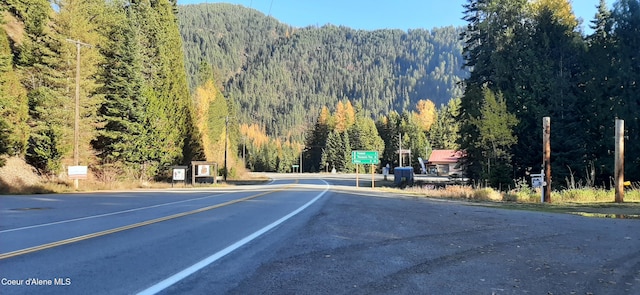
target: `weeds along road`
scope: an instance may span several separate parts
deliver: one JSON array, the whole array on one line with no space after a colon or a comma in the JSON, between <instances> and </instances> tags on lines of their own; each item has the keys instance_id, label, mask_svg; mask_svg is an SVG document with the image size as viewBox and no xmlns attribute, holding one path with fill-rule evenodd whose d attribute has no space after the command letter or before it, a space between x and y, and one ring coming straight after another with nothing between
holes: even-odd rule
<instances>
[{"instance_id":1,"label":"weeds along road","mask_svg":"<svg viewBox=\"0 0 640 295\"><path fill-rule=\"evenodd\" d=\"M1 196L0 204L0 293L5 294L281 294L623 294L640 294L640 220L591 219L578 216L485 208L457 202L410 198L364 188L353 189L353 181L336 176L324 180L297 175L265 185L207 190L24 196Z\"/></svg>"}]
</instances>

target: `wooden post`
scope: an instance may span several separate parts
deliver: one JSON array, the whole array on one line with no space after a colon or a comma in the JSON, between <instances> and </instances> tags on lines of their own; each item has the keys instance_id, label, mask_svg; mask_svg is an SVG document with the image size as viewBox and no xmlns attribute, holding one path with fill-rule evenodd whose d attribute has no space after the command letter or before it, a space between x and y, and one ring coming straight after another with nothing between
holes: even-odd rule
<instances>
[{"instance_id":1,"label":"wooden post","mask_svg":"<svg viewBox=\"0 0 640 295\"><path fill-rule=\"evenodd\" d=\"M359 164L355 164L356 166L356 186L358 189L359 185L359 177L358 170Z\"/></svg>"},{"instance_id":2,"label":"wooden post","mask_svg":"<svg viewBox=\"0 0 640 295\"><path fill-rule=\"evenodd\" d=\"M374 166L372 163L371 167L372 181L372 188L375 188L375 173Z\"/></svg>"},{"instance_id":3,"label":"wooden post","mask_svg":"<svg viewBox=\"0 0 640 295\"><path fill-rule=\"evenodd\" d=\"M616 119L615 128L615 135L616 139L615 146L615 168L614 172L615 186L615 203L624 203L624 120Z\"/></svg>"},{"instance_id":4,"label":"wooden post","mask_svg":"<svg viewBox=\"0 0 640 295\"><path fill-rule=\"evenodd\" d=\"M399 167L403 167L402 156L402 135L403 134L399 133L399 148L398 152L399 156Z\"/></svg>"},{"instance_id":5,"label":"wooden post","mask_svg":"<svg viewBox=\"0 0 640 295\"><path fill-rule=\"evenodd\" d=\"M79 101L80 91L80 74L81 50L81 46L92 47L91 45L81 42L78 40L66 39L67 41L76 44L76 67L75 90L75 105L74 128L74 145L73 158L74 166L79 166L79 137L80 105ZM74 180L74 188L77 190L79 187L79 181L76 177Z\"/></svg>"},{"instance_id":6,"label":"wooden post","mask_svg":"<svg viewBox=\"0 0 640 295\"><path fill-rule=\"evenodd\" d=\"M544 178L546 184L543 188L544 192L544 202L551 203L551 169L550 156L551 152L550 137L550 117L543 117L543 160Z\"/></svg>"}]
</instances>

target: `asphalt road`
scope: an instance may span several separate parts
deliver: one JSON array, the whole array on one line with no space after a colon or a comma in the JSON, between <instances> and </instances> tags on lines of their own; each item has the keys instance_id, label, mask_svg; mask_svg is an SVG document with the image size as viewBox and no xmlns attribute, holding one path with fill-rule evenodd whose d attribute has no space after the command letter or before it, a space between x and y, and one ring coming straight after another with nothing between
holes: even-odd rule
<instances>
[{"instance_id":1,"label":"asphalt road","mask_svg":"<svg viewBox=\"0 0 640 295\"><path fill-rule=\"evenodd\" d=\"M279 175L282 179L265 186L250 186L231 189L27 196L1 196L0 202L0 294L134 294L140 292L168 294L571 294L640 294L640 220L593 219L577 216L496 209L455 202L397 196L365 188L355 189L353 181L336 175L325 180ZM34 281L45 286L33 286Z\"/></svg>"}]
</instances>

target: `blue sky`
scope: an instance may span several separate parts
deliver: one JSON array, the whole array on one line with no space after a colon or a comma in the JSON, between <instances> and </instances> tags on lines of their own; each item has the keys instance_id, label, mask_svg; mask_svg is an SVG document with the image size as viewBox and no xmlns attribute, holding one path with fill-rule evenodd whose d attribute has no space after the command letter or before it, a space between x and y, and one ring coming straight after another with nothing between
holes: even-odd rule
<instances>
[{"instance_id":1,"label":"blue sky","mask_svg":"<svg viewBox=\"0 0 640 295\"><path fill-rule=\"evenodd\" d=\"M326 0L229 0L225 1L207 0L178 0L179 4L211 3L222 2L238 4L255 9L272 16L284 23L297 27L304 27L310 25L323 25L328 23L347 26L356 29L364 29L368 30L389 28L406 30L411 29L441 27L450 25L459 26L466 25L462 19L462 6L467 0ZM583 27L587 32L589 23L594 17L599 0L572 0L574 12L578 17L583 19Z\"/></svg>"}]
</instances>

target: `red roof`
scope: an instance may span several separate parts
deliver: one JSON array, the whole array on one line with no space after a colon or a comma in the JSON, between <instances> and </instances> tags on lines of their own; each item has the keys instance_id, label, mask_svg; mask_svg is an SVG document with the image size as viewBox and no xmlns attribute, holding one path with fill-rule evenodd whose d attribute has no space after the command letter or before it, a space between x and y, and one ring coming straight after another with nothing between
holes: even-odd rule
<instances>
[{"instance_id":1,"label":"red roof","mask_svg":"<svg viewBox=\"0 0 640 295\"><path fill-rule=\"evenodd\" d=\"M433 150L429 158L428 162L433 164L456 163L458 162L460 158L464 157L464 153L462 151L448 150Z\"/></svg>"}]
</instances>

